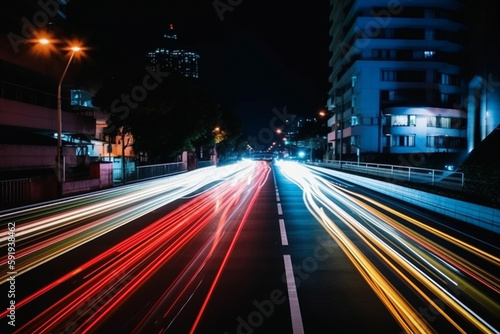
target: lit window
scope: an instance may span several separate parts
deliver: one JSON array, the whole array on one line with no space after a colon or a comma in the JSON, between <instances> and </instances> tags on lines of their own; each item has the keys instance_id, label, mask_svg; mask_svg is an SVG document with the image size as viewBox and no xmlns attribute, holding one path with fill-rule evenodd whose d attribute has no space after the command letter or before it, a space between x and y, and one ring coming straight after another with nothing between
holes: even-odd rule
<instances>
[{"instance_id":1,"label":"lit window","mask_svg":"<svg viewBox=\"0 0 500 334\"><path fill-rule=\"evenodd\" d=\"M392 126L408 126L409 124L407 115L393 115L391 118L391 122Z\"/></svg>"},{"instance_id":2,"label":"lit window","mask_svg":"<svg viewBox=\"0 0 500 334\"><path fill-rule=\"evenodd\" d=\"M435 55L435 51L424 51L424 58L427 59L433 58Z\"/></svg>"},{"instance_id":3,"label":"lit window","mask_svg":"<svg viewBox=\"0 0 500 334\"><path fill-rule=\"evenodd\" d=\"M394 115L392 116L391 117L391 122L392 126L417 126L417 116L415 115Z\"/></svg>"}]
</instances>

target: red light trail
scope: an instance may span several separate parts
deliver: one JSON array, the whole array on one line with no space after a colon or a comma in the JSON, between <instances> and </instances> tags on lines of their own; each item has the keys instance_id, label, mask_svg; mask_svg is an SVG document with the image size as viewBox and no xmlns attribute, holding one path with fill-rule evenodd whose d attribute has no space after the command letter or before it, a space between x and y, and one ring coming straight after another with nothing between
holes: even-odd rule
<instances>
[{"instance_id":1,"label":"red light trail","mask_svg":"<svg viewBox=\"0 0 500 334\"><path fill-rule=\"evenodd\" d=\"M26 323L16 329L15 333L43 333L68 330L86 333L94 331L156 275L166 268L179 273L150 308L144 311L136 326L136 332L145 327L149 330L153 322L167 327L176 317L193 294L200 294L201 305L192 326L193 332L200 321L221 276L260 191L270 172L270 168L266 162L247 164L238 170L234 171L217 185L203 192L164 216L152 222L136 233L62 276L38 291L16 303L17 310L56 289L60 289L70 281L75 282L70 292ZM50 238L50 242L61 242L72 243L77 231L81 232L108 224L107 219L103 217L83 225L79 229ZM186 245L200 242L200 247L184 268L176 268L174 264L179 258ZM211 277L203 270L209 261L216 264L218 271ZM25 256L45 248L38 245L29 250ZM86 238L76 238L78 243ZM154 327L156 332L162 329ZM5 316L5 310L0 316Z\"/></svg>"}]
</instances>

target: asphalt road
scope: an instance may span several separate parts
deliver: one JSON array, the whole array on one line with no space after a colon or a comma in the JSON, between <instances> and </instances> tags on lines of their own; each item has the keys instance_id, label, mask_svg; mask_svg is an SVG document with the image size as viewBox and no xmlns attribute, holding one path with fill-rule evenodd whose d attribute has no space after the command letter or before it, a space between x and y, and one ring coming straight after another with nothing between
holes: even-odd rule
<instances>
[{"instance_id":1,"label":"asphalt road","mask_svg":"<svg viewBox=\"0 0 500 334\"><path fill-rule=\"evenodd\" d=\"M295 333L400 333L412 330L416 332L497 332L500 327L499 250L495 241L497 237L394 200L330 176L319 169L310 169L300 165L276 165L267 162L247 163L236 166L178 176L2 214L0 220L4 231L15 222L15 267L7 267L8 237L2 239L2 288L7 306L14 302L14 313L6 307L2 315L2 332L33 333ZM6 296L13 287L16 296Z\"/></svg>"}]
</instances>

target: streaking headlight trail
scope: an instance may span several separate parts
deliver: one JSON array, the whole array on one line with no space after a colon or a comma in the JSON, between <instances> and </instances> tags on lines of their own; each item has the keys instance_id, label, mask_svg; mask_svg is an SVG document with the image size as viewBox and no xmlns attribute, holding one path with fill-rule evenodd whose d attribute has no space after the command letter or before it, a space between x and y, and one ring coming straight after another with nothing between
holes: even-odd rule
<instances>
[{"instance_id":1,"label":"streaking headlight trail","mask_svg":"<svg viewBox=\"0 0 500 334\"><path fill-rule=\"evenodd\" d=\"M283 174L302 189L304 203L310 212L339 245L366 281L405 331L412 333L429 333L435 331L418 309L400 292L383 271L379 269L344 231L349 230L370 249L372 253L383 263L423 301L439 314L458 332L465 333L472 329L484 333L499 333L498 324L500 312L500 278L492 273L486 271L471 261L469 257L478 257L496 267L500 267L500 259L496 256L467 243L372 199L338 186L330 182L313 168L291 162L280 162L278 166ZM471 255L465 258L458 255L443 245L444 241ZM425 235L418 232L420 230L426 231Z\"/></svg>"},{"instance_id":2,"label":"streaking headlight trail","mask_svg":"<svg viewBox=\"0 0 500 334\"><path fill-rule=\"evenodd\" d=\"M195 173L186 178L182 176L141 186L122 193L115 198L109 193L110 198L98 203L91 201L83 207L75 205L66 210L59 210L51 219L45 216L23 223L20 238L26 240L44 238L42 242L38 242L25 248L20 256L25 272L61 254L143 215L158 207L212 183L217 182L167 214L145 226L132 235L82 264L25 298L16 302L16 310L22 309L32 303L68 285L72 286L71 290L24 324L16 328L16 333L40 333L72 331L82 333L94 332L125 303L132 298L160 272L165 272L172 261L178 261L187 245L194 242L199 243L198 251L170 282L166 281L155 301L146 308L137 312L135 332L161 332L168 329L194 295L201 295L197 313L192 316L192 333L196 329L223 272L228 259L262 187L271 171L267 163L245 162L228 168L213 169L205 173ZM218 268L217 273L203 272L208 262ZM105 214L110 207L118 203L120 210ZM68 224L75 226L70 230L64 228ZM49 225L45 231L43 221ZM61 233L52 234L60 228ZM6 310L0 316L6 317ZM71 211L76 218L72 219Z\"/></svg>"}]
</instances>

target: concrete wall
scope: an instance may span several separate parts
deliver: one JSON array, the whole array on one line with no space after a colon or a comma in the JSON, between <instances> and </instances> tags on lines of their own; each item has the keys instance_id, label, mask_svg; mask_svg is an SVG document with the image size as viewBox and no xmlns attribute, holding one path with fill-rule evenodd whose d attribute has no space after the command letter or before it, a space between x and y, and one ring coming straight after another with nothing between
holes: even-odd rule
<instances>
[{"instance_id":1,"label":"concrete wall","mask_svg":"<svg viewBox=\"0 0 500 334\"><path fill-rule=\"evenodd\" d=\"M11 170L26 168L55 168L56 164L56 154L57 150L56 146L23 145L9 144L0 144L0 168L3 169L13 169ZM65 158L65 163L67 167L75 167L77 164L76 152L74 147L63 147L63 154Z\"/></svg>"},{"instance_id":2,"label":"concrete wall","mask_svg":"<svg viewBox=\"0 0 500 334\"><path fill-rule=\"evenodd\" d=\"M15 126L35 129L46 130L57 132L57 110L16 101L0 98L0 119L2 125ZM96 127L94 118L86 116L80 116L73 113L62 111L62 124L63 132L86 134L93 135Z\"/></svg>"},{"instance_id":3,"label":"concrete wall","mask_svg":"<svg viewBox=\"0 0 500 334\"><path fill-rule=\"evenodd\" d=\"M100 187L103 188L109 187L113 186L113 179L114 167L113 163L107 162L101 162L99 163L95 163L91 164L90 169L91 167L91 175L100 179ZM97 173L99 174L94 174Z\"/></svg>"},{"instance_id":4,"label":"concrete wall","mask_svg":"<svg viewBox=\"0 0 500 334\"><path fill-rule=\"evenodd\" d=\"M83 180L68 181L63 183L62 188L63 195L67 195L81 193L106 188L113 186L113 163L102 162L100 163L92 163L90 166L90 172L91 178Z\"/></svg>"},{"instance_id":5,"label":"concrete wall","mask_svg":"<svg viewBox=\"0 0 500 334\"><path fill-rule=\"evenodd\" d=\"M95 178L95 179L80 180L74 181L68 181L63 183L62 186L62 192L64 196L68 195L81 193L90 191L100 189L100 179Z\"/></svg>"}]
</instances>

